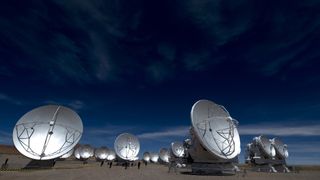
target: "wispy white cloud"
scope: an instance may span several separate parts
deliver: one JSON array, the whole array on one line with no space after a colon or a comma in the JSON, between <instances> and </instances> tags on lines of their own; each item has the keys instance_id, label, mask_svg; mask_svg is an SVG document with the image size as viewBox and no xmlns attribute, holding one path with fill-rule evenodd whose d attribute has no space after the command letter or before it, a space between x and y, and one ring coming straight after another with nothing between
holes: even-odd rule
<instances>
[{"instance_id":1,"label":"wispy white cloud","mask_svg":"<svg viewBox=\"0 0 320 180\"><path fill-rule=\"evenodd\" d=\"M320 136L320 125L301 125L289 126L283 125L263 124L257 124L255 125L247 125L239 126L239 131L240 135L255 135L264 134L269 135L288 136Z\"/></svg>"},{"instance_id":2,"label":"wispy white cloud","mask_svg":"<svg viewBox=\"0 0 320 180\"><path fill-rule=\"evenodd\" d=\"M72 109L76 110L80 110L84 108L86 107L84 106L86 106L84 102L80 100L47 100L43 102L46 104L58 104L65 105L72 108Z\"/></svg>"},{"instance_id":3,"label":"wispy white cloud","mask_svg":"<svg viewBox=\"0 0 320 180\"><path fill-rule=\"evenodd\" d=\"M135 134L136 130L137 132L138 127L134 126L114 125L108 124L110 125L105 125L98 127L88 127L84 129L84 132L81 140L80 143L85 144L92 144L98 146L108 146L113 147L113 144L116 137L120 134L125 132Z\"/></svg>"},{"instance_id":4,"label":"wispy white cloud","mask_svg":"<svg viewBox=\"0 0 320 180\"><path fill-rule=\"evenodd\" d=\"M0 93L0 101L4 101L15 105L22 105L22 102L18 100L3 93Z\"/></svg>"},{"instance_id":5,"label":"wispy white cloud","mask_svg":"<svg viewBox=\"0 0 320 180\"><path fill-rule=\"evenodd\" d=\"M155 139L159 138L174 137L184 137L188 135L189 130L189 126L177 126L179 127L174 127L167 129L162 130L153 132L149 132L143 133L138 135L138 138L145 139Z\"/></svg>"}]
</instances>

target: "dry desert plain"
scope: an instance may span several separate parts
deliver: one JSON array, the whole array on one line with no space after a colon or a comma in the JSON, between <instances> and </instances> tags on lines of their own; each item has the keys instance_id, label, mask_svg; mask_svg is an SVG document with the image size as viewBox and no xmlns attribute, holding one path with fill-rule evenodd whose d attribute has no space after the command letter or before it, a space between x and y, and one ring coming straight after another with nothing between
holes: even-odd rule
<instances>
[{"instance_id":1,"label":"dry desert plain","mask_svg":"<svg viewBox=\"0 0 320 180\"><path fill-rule=\"evenodd\" d=\"M120 180L124 179L139 180L175 180L214 179L221 179L266 180L320 180L320 168L316 166L302 167L303 166L298 167L299 173L266 173L252 172L248 169L245 174L243 171L233 176L218 176L194 175L190 174L188 170L183 170L176 173L174 172L168 173L168 167L156 164L141 165L139 170L136 165L127 169L121 166L113 166L110 169L106 164L101 167L99 163L91 160L85 165L81 162L73 159L69 159L64 161L57 161L55 166L51 169L37 170L21 170L24 166L30 162L30 160L21 155L7 154L0 154L0 163L2 164L6 158L9 158L8 165L8 170L4 171L5 170L0 171L0 180L15 180L19 179L28 180L50 180L65 179L76 180L89 179L94 180L105 179ZM243 169L249 167L240 167Z\"/></svg>"}]
</instances>

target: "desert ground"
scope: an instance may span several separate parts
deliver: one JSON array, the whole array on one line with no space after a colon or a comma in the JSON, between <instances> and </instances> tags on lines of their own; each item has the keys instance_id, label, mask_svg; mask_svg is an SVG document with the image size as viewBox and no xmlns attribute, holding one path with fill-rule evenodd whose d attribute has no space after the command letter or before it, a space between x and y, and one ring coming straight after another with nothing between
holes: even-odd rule
<instances>
[{"instance_id":1,"label":"desert ground","mask_svg":"<svg viewBox=\"0 0 320 180\"><path fill-rule=\"evenodd\" d=\"M139 180L178 180L211 179L244 179L275 180L279 179L284 180L288 179L293 180L295 179L300 180L302 179L307 180L316 180L320 179L320 168L315 166L311 167L296 167L300 172L284 173L273 173L253 172L248 170L244 174L243 169L248 167L241 167L242 171L233 176L193 175L188 172L190 171L186 169L168 173L168 169L165 165L153 164L148 164L146 167L143 163L139 170L136 165L127 169L121 166L113 166L110 169L106 163L100 168L100 163L93 160L88 161L88 164L84 164L80 161L72 159L68 159L64 161L57 161L54 167L50 169L27 170L21 169L24 167L30 162L30 160L21 155L7 154L0 154L0 164L4 163L5 159L9 158L7 170L0 170L0 179L17 180L15 179L33 180L68 179L72 180L91 179L107 179L120 180L124 179Z\"/></svg>"}]
</instances>

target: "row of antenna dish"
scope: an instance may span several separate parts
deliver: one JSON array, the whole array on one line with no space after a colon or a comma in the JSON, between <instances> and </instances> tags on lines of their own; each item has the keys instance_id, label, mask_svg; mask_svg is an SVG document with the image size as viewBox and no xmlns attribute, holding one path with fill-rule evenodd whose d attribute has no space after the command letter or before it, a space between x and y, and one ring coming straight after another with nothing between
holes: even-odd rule
<instances>
[{"instance_id":1,"label":"row of antenna dish","mask_svg":"<svg viewBox=\"0 0 320 180\"><path fill-rule=\"evenodd\" d=\"M263 156L267 159L272 159L277 158L284 159L288 158L289 154L288 152L287 145L282 142L279 138L276 138L270 139L263 135L254 138L253 139L252 143L247 144L246 155L248 160L249 160L254 157Z\"/></svg>"},{"instance_id":2,"label":"row of antenna dish","mask_svg":"<svg viewBox=\"0 0 320 180\"><path fill-rule=\"evenodd\" d=\"M13 141L16 148L24 155L32 159L41 160L46 160L69 156L75 148L74 153L76 158L84 160L94 156L99 160L112 160L117 157L125 161L133 161L138 160L138 155L140 148L140 143L137 137L131 134L127 133L120 134L115 140L114 145L114 152L106 147L102 147L95 150L89 145L80 146L76 147L83 133L83 127L82 120L76 112L66 107L57 105L47 105L33 109L22 116L16 124L13 131ZM191 107L191 124L190 133L191 139L185 140L185 142L176 142L172 143L169 149L163 147L159 153L146 153L142 156L144 161L158 162L159 158L162 162L168 163L171 159L175 160L184 158L188 156L192 161L196 170L205 163L207 167L213 167L212 164L216 163L218 168L221 163L227 163L232 164L237 158L240 153L240 139L237 127L239 122L232 118L226 108L211 101L207 100L199 100ZM271 140L263 136L258 136L252 143L248 145L248 152L260 153L272 157L278 155L284 158L288 158L288 152L285 146L279 139L275 138Z\"/></svg>"}]
</instances>

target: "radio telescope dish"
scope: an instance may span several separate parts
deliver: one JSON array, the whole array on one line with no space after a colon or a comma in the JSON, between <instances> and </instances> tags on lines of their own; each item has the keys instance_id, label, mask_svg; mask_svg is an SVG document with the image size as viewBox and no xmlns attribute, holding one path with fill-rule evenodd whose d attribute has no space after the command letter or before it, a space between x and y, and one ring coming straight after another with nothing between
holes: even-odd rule
<instances>
[{"instance_id":1,"label":"radio telescope dish","mask_svg":"<svg viewBox=\"0 0 320 180\"><path fill-rule=\"evenodd\" d=\"M81 159L80 152L82 146L80 146L76 148L74 152L74 154L75 158L80 160Z\"/></svg>"},{"instance_id":2,"label":"radio telescope dish","mask_svg":"<svg viewBox=\"0 0 320 180\"><path fill-rule=\"evenodd\" d=\"M150 153L149 152L145 152L143 155L143 161L148 162L150 162Z\"/></svg>"},{"instance_id":3,"label":"radio telescope dish","mask_svg":"<svg viewBox=\"0 0 320 180\"><path fill-rule=\"evenodd\" d=\"M261 135L261 136L255 138L256 143L261 147L261 149L264 153L265 154L270 157L274 157L276 154L275 148L274 147L271 141L265 136Z\"/></svg>"},{"instance_id":4,"label":"radio telescope dish","mask_svg":"<svg viewBox=\"0 0 320 180\"><path fill-rule=\"evenodd\" d=\"M93 156L94 154L94 149L89 145L85 145L81 147L80 150L80 155L81 159L87 159Z\"/></svg>"},{"instance_id":5,"label":"radio telescope dish","mask_svg":"<svg viewBox=\"0 0 320 180\"><path fill-rule=\"evenodd\" d=\"M129 160L130 161L135 160L139 152L140 148L140 146L139 141L137 137L131 134L127 133L123 133L118 136L115 141L114 146L116 154L121 158L125 160Z\"/></svg>"},{"instance_id":6,"label":"radio telescope dish","mask_svg":"<svg viewBox=\"0 0 320 180\"><path fill-rule=\"evenodd\" d=\"M191 112L192 125L196 136L199 140L202 146L209 152L213 155L222 159L231 159L236 157L240 152L240 138L237 129L235 121L224 107L214 103L208 100L198 100L193 106Z\"/></svg>"},{"instance_id":7,"label":"radio telescope dish","mask_svg":"<svg viewBox=\"0 0 320 180\"><path fill-rule=\"evenodd\" d=\"M19 152L29 158L37 160L47 160L54 159L60 157L70 151L79 141L81 137L83 131L83 127L81 119L77 113L70 109L66 107L57 105L46 105L34 109L28 112L21 117L16 124L13 130L13 141L16 148Z\"/></svg>"},{"instance_id":8,"label":"radio telescope dish","mask_svg":"<svg viewBox=\"0 0 320 180\"><path fill-rule=\"evenodd\" d=\"M150 158L151 162L156 163L158 162L159 158L159 157L158 153L150 153Z\"/></svg>"},{"instance_id":9,"label":"radio telescope dish","mask_svg":"<svg viewBox=\"0 0 320 180\"><path fill-rule=\"evenodd\" d=\"M106 160L109 154L109 149L106 147L100 147L102 148L97 148L94 153L95 153L95 158L99 160Z\"/></svg>"},{"instance_id":10,"label":"radio telescope dish","mask_svg":"<svg viewBox=\"0 0 320 180\"><path fill-rule=\"evenodd\" d=\"M276 149L277 155L278 155L283 158L288 158L289 154L288 152L287 145L282 142L279 138L274 138L273 137L272 142L275 147L275 151Z\"/></svg>"},{"instance_id":11,"label":"radio telescope dish","mask_svg":"<svg viewBox=\"0 0 320 180\"><path fill-rule=\"evenodd\" d=\"M107 159L109 161L113 161L116 157L116 155L114 151L109 149Z\"/></svg>"},{"instance_id":12,"label":"radio telescope dish","mask_svg":"<svg viewBox=\"0 0 320 180\"><path fill-rule=\"evenodd\" d=\"M185 156L185 150L183 144L184 143L178 142L172 142L171 144L171 148L172 152L175 157L180 157L178 158L183 157Z\"/></svg>"},{"instance_id":13,"label":"radio telescope dish","mask_svg":"<svg viewBox=\"0 0 320 180\"><path fill-rule=\"evenodd\" d=\"M71 150L65 154L60 157L60 158L64 159L68 158L73 154L74 150L73 148L72 150Z\"/></svg>"},{"instance_id":14,"label":"radio telescope dish","mask_svg":"<svg viewBox=\"0 0 320 180\"><path fill-rule=\"evenodd\" d=\"M162 161L166 163L169 163L170 154L167 148L161 148L159 154L159 156Z\"/></svg>"}]
</instances>

